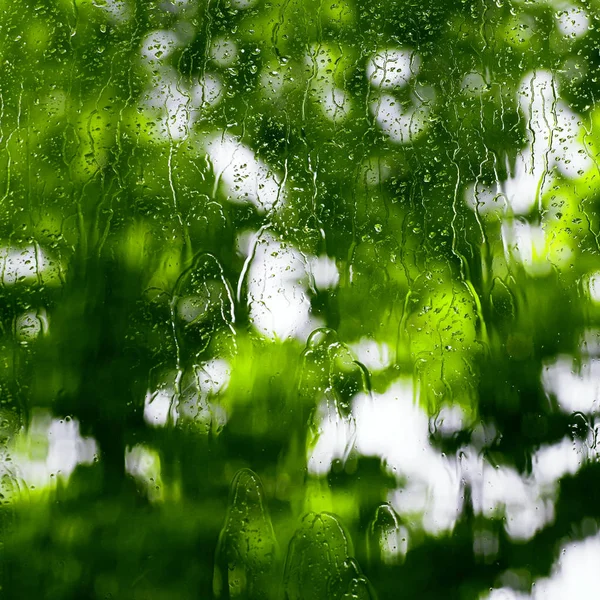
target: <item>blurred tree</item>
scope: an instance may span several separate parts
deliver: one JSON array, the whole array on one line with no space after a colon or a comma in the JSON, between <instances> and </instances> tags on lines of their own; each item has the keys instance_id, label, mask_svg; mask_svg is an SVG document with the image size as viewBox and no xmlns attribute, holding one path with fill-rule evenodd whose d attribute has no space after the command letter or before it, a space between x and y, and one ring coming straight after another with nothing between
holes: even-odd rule
<instances>
[{"instance_id":1,"label":"blurred tree","mask_svg":"<svg viewBox=\"0 0 600 600\"><path fill-rule=\"evenodd\" d=\"M533 581L549 574L561 544L597 534L597 385L600 311L598 39L598 0L381 1L253 0L23 0L3 3L0 15L0 352L2 592L6 598L317 598L480 598L495 586L531 592Z\"/></svg>"}]
</instances>

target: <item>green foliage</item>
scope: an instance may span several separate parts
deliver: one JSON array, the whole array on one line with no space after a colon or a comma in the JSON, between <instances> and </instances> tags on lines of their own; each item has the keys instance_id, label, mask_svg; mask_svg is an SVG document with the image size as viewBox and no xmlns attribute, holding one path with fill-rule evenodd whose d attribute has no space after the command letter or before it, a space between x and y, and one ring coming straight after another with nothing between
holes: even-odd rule
<instances>
[{"instance_id":1,"label":"green foliage","mask_svg":"<svg viewBox=\"0 0 600 600\"><path fill-rule=\"evenodd\" d=\"M513 586L528 594L534 581L548 574L562 544L597 534L596 372L600 315L599 123L598 1L578 1L564 8L549 0L323 2L315 0L0 0L0 324L1 588L5 598L311 598L480 598L493 587ZM580 457L551 477L539 470L543 453L567 445ZM485 492L513 485L542 518L519 521L527 508Z\"/></svg>"}]
</instances>

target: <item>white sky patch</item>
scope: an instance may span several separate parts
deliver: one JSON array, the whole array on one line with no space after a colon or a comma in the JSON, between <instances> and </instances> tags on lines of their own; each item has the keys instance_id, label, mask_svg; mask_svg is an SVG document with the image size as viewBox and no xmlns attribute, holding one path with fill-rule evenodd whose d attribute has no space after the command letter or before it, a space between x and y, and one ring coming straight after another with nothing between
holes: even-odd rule
<instances>
[{"instance_id":1,"label":"white sky patch","mask_svg":"<svg viewBox=\"0 0 600 600\"><path fill-rule=\"evenodd\" d=\"M414 140L424 133L429 124L430 103L433 98L433 91L429 90L419 98L416 94L412 94L412 102L406 106L391 94L383 94L371 103L370 108L379 126L393 143L404 144Z\"/></svg>"},{"instance_id":2,"label":"white sky patch","mask_svg":"<svg viewBox=\"0 0 600 600\"><path fill-rule=\"evenodd\" d=\"M191 97L185 84L178 79L175 69L168 67L163 67L155 77L145 96L145 107L160 112L166 139L180 140L187 137L192 120L191 106Z\"/></svg>"},{"instance_id":3,"label":"white sky patch","mask_svg":"<svg viewBox=\"0 0 600 600\"><path fill-rule=\"evenodd\" d=\"M540 196L543 192L542 185L542 180L546 171L545 158L538 156L534 157L531 146L527 146L524 150L517 154L514 167L509 170L509 175L503 182L498 182L498 189L516 215L528 214L539 201Z\"/></svg>"},{"instance_id":4,"label":"white sky patch","mask_svg":"<svg viewBox=\"0 0 600 600\"><path fill-rule=\"evenodd\" d=\"M577 368L572 357L563 355L558 357L544 367L542 374L542 382L546 392L555 396L562 411L566 413L581 412L585 414L599 414L600 382L600 358L587 358L581 362L581 367Z\"/></svg>"},{"instance_id":5,"label":"white sky patch","mask_svg":"<svg viewBox=\"0 0 600 600\"><path fill-rule=\"evenodd\" d=\"M3 285L13 285L17 283L32 283L37 282L44 285L54 285L60 283L58 263L50 259L48 255L40 246L29 245L23 248L19 248L11 246L0 246L0 277Z\"/></svg>"},{"instance_id":6,"label":"white sky patch","mask_svg":"<svg viewBox=\"0 0 600 600\"><path fill-rule=\"evenodd\" d=\"M190 87L180 76L174 68L169 66L161 66L155 73L150 87L146 95L146 106L157 109L170 105L170 113L175 112L178 106L191 104L192 108L198 109L207 104L213 106L219 101L222 93L222 84L218 75L211 73L206 73L203 79Z\"/></svg>"},{"instance_id":7,"label":"white sky patch","mask_svg":"<svg viewBox=\"0 0 600 600\"><path fill-rule=\"evenodd\" d=\"M558 98L558 93L553 74L548 71L541 70L527 73L521 81L517 94L521 110L528 121L527 125L530 130L530 135L534 135L543 145L540 150L547 150L549 143L549 129L555 121L554 109ZM543 137L539 140L538 135ZM535 141L530 139L531 143Z\"/></svg>"},{"instance_id":8,"label":"white sky patch","mask_svg":"<svg viewBox=\"0 0 600 600\"><path fill-rule=\"evenodd\" d=\"M178 415L175 399L175 394L174 389L167 387L152 392L148 391L146 395L144 407L144 419L147 424L154 427L158 427L165 426L168 422L170 417L172 423L177 423Z\"/></svg>"},{"instance_id":9,"label":"white sky patch","mask_svg":"<svg viewBox=\"0 0 600 600\"><path fill-rule=\"evenodd\" d=\"M558 29L562 35L572 37L580 37L589 31L589 18L585 10L582 8L574 6L569 6L558 11L555 16L556 20L556 24Z\"/></svg>"},{"instance_id":10,"label":"white sky patch","mask_svg":"<svg viewBox=\"0 0 600 600\"><path fill-rule=\"evenodd\" d=\"M588 287L591 300L595 303L600 303L600 272L595 272L589 275L588 282Z\"/></svg>"},{"instance_id":11,"label":"white sky patch","mask_svg":"<svg viewBox=\"0 0 600 600\"><path fill-rule=\"evenodd\" d=\"M370 104L370 109L377 123L392 142L402 144L410 142L420 136L426 129L429 123L430 105L436 96L433 88L418 86L411 95L411 102L402 104L394 95L385 92L406 86L418 72L420 64L420 58L411 49L389 49L377 53L367 62L366 75L371 85L381 90L382 94Z\"/></svg>"},{"instance_id":12,"label":"white sky patch","mask_svg":"<svg viewBox=\"0 0 600 600\"><path fill-rule=\"evenodd\" d=\"M221 37L214 40L211 45L210 52L210 56L211 60L221 67L230 67L236 62L238 55L237 45L233 40Z\"/></svg>"},{"instance_id":13,"label":"white sky patch","mask_svg":"<svg viewBox=\"0 0 600 600\"><path fill-rule=\"evenodd\" d=\"M208 433L212 430L219 432L227 421L227 415L223 408L217 403L209 401L215 396L226 388L229 382L230 374L229 364L225 361L215 359L200 365L196 365L191 372L185 373L181 379L181 392L178 398L177 407L178 415L204 427L204 432Z\"/></svg>"},{"instance_id":14,"label":"white sky patch","mask_svg":"<svg viewBox=\"0 0 600 600\"><path fill-rule=\"evenodd\" d=\"M222 182L226 188L230 200L240 203L253 203L260 212L269 211L277 202L285 202L285 191L274 173L263 161L256 157L252 149L242 143L238 138L226 133L212 135L206 142L206 150L211 161L217 180Z\"/></svg>"},{"instance_id":15,"label":"white sky patch","mask_svg":"<svg viewBox=\"0 0 600 600\"><path fill-rule=\"evenodd\" d=\"M261 83L260 88L264 95L270 98L276 98L281 92L285 82L285 74L280 70L267 67L262 70L260 78Z\"/></svg>"},{"instance_id":16,"label":"white sky patch","mask_svg":"<svg viewBox=\"0 0 600 600\"><path fill-rule=\"evenodd\" d=\"M500 191L506 198L513 212L518 215L529 213L535 205L539 204L546 185L551 184L549 173L553 165L553 132L557 125L556 118L558 95L554 79L550 71L529 72L522 80L517 94L520 107L525 118L528 142L526 147L517 155L515 164L512 168L507 164L508 175L505 181L498 183Z\"/></svg>"},{"instance_id":17,"label":"white sky patch","mask_svg":"<svg viewBox=\"0 0 600 600\"><path fill-rule=\"evenodd\" d=\"M574 443L570 438L565 438L556 444L542 446L534 455L532 459L533 475L536 482L543 486L549 486L553 485L563 477L568 474L573 475L581 468L584 457L584 449L580 446L580 442Z\"/></svg>"},{"instance_id":18,"label":"white sky patch","mask_svg":"<svg viewBox=\"0 0 600 600\"><path fill-rule=\"evenodd\" d=\"M568 543L564 548L559 559L555 564L550 577L536 582L535 590L532 596L533 600L564 600L568 598L575 598L579 600L595 600L598 596L600 589L600 571L597 566L600 562L600 538L596 536L582 541Z\"/></svg>"},{"instance_id":19,"label":"white sky patch","mask_svg":"<svg viewBox=\"0 0 600 600\"><path fill-rule=\"evenodd\" d=\"M522 80L517 93L520 109L526 121L527 145L517 156L514 165L506 165L507 179L485 186L470 184L465 190L465 200L472 209L476 208L483 214L491 212L501 212L504 203L499 201L500 194L505 199L515 215L526 215L537 205L541 205L541 198L554 182L555 177L554 170L569 179L577 178L594 166L581 140L582 124L580 118L559 96L556 82L552 72L542 70L526 74Z\"/></svg>"},{"instance_id":20,"label":"white sky patch","mask_svg":"<svg viewBox=\"0 0 600 600\"><path fill-rule=\"evenodd\" d=\"M406 522L416 524L433 534L451 530L463 507L464 481L470 485L474 512L488 517L504 518L506 532L514 540L528 540L553 520L560 478L576 473L585 462L598 458L590 446L593 442L593 431L587 440L573 440L566 438L555 444L543 446L532 457L532 475L523 475L510 466L492 466L480 451L494 441L494 427L482 427L474 446L463 447L453 456L444 456L430 441L430 420L425 411L413 401L413 389L410 381L398 381L382 394L359 394L353 399L351 416L342 416L332 403L323 403L319 409L320 421L319 434L308 460L309 471L316 475L326 475L334 460L346 457L352 449L348 446L353 443L355 451L362 455L380 457L388 470L402 482L402 486L390 494L389 501ZM446 407L440 414L451 432L464 426L462 411ZM479 552L492 553L495 542L483 531L478 542Z\"/></svg>"},{"instance_id":21,"label":"white sky patch","mask_svg":"<svg viewBox=\"0 0 600 600\"><path fill-rule=\"evenodd\" d=\"M429 440L429 419L423 410L413 402L413 384L408 380L394 383L384 394L375 394L371 397L365 394L357 395L352 404L352 418L344 418L332 411L321 422L321 433L309 461L309 470L316 474L324 474L328 472L334 459L343 457L349 453L348 445L355 436L355 451L367 456L378 456L385 460L387 469L396 475L407 479L407 485L393 493L390 501L396 511L403 514L421 513L422 526L431 533L438 533L452 528L461 506L459 479L457 471L450 461L443 458L440 452L433 448Z\"/></svg>"},{"instance_id":22,"label":"white sky patch","mask_svg":"<svg viewBox=\"0 0 600 600\"><path fill-rule=\"evenodd\" d=\"M40 335L48 333L49 321L46 310L42 307L36 311L28 311L18 316L15 322L16 338L22 342L27 342L35 340Z\"/></svg>"},{"instance_id":23,"label":"white sky patch","mask_svg":"<svg viewBox=\"0 0 600 600\"><path fill-rule=\"evenodd\" d=\"M282 339L293 337L305 342L310 332L321 326L322 322L311 314L311 306L308 294L308 278L305 262L300 252L293 247L282 243L266 232L256 242L246 278L250 318L256 329L268 338Z\"/></svg>"},{"instance_id":24,"label":"white sky patch","mask_svg":"<svg viewBox=\"0 0 600 600\"><path fill-rule=\"evenodd\" d=\"M125 454L125 466L128 473L145 486L150 500L154 502L159 501L163 499L163 486L161 478L161 468L160 457L157 451L150 448L142 444L137 444L131 448L127 448Z\"/></svg>"},{"instance_id":25,"label":"white sky patch","mask_svg":"<svg viewBox=\"0 0 600 600\"><path fill-rule=\"evenodd\" d=\"M548 259L546 251L546 234L544 230L541 226L535 226L527 222L516 220L503 222L501 230L503 245L507 260L514 259L521 262L528 274L533 276L540 275L544 275L550 272L552 264Z\"/></svg>"},{"instance_id":26,"label":"white sky patch","mask_svg":"<svg viewBox=\"0 0 600 600\"><path fill-rule=\"evenodd\" d=\"M318 437L308 457L308 469L311 474L323 476L328 473L334 460L346 460L355 442L356 426L352 417L346 417L341 414L334 400L323 400L317 408L316 420L319 424Z\"/></svg>"},{"instance_id":27,"label":"white sky patch","mask_svg":"<svg viewBox=\"0 0 600 600\"><path fill-rule=\"evenodd\" d=\"M500 589L495 589L488 595L481 597L487 600L529 600L531 596L513 590L509 588L502 588Z\"/></svg>"},{"instance_id":28,"label":"white sky patch","mask_svg":"<svg viewBox=\"0 0 600 600\"><path fill-rule=\"evenodd\" d=\"M572 179L579 177L594 166L594 162L587 152L584 145L579 139L582 128L582 123L580 118L575 112L571 110L565 102L558 100L556 107L556 127L553 132L552 157L553 162L564 177Z\"/></svg>"},{"instance_id":29,"label":"white sky patch","mask_svg":"<svg viewBox=\"0 0 600 600\"><path fill-rule=\"evenodd\" d=\"M315 288L322 290L330 289L337 286L339 282L339 272L335 260L325 255L319 256L310 256L308 259L308 271L314 282Z\"/></svg>"},{"instance_id":30,"label":"white sky patch","mask_svg":"<svg viewBox=\"0 0 600 600\"><path fill-rule=\"evenodd\" d=\"M194 83L187 82L178 74L176 69L168 65L162 65L153 71L153 75L146 91L142 105L146 109L158 114L157 120L160 124L157 131L161 140L166 142L183 140L188 137L192 126L205 112L218 104L223 99L223 86L219 77L212 73L205 73L203 77Z\"/></svg>"},{"instance_id":31,"label":"white sky patch","mask_svg":"<svg viewBox=\"0 0 600 600\"><path fill-rule=\"evenodd\" d=\"M397 512L413 516L420 512L423 527L433 534L452 528L461 506L459 479L456 469L431 446L429 439L429 419L423 410L413 402L413 387L410 381L396 382L385 394L375 394L371 397L361 393L354 398L352 411L353 419L345 418L330 412L321 422L321 433L309 462L309 470L316 474L327 474L334 458L341 458L349 452L347 445L355 436L355 448L360 454L381 457L386 463L387 469L407 481L406 485L392 494L390 501Z\"/></svg>"},{"instance_id":32,"label":"white sky patch","mask_svg":"<svg viewBox=\"0 0 600 600\"><path fill-rule=\"evenodd\" d=\"M191 323L207 313L211 305L209 297L193 296L187 296L179 299L177 303L177 314L184 322Z\"/></svg>"},{"instance_id":33,"label":"white sky patch","mask_svg":"<svg viewBox=\"0 0 600 600\"><path fill-rule=\"evenodd\" d=\"M467 96L478 96L490 90L490 87L482 74L477 72L470 72L465 75L461 84L461 89Z\"/></svg>"},{"instance_id":34,"label":"white sky patch","mask_svg":"<svg viewBox=\"0 0 600 600\"><path fill-rule=\"evenodd\" d=\"M155 427L162 427L168 424L175 424L181 418L186 418L206 426L207 430L213 427L219 430L227 423L227 415L219 404L210 400L227 389L231 375L231 368L229 363L224 359L215 358L195 366L190 370L178 376L177 371L171 371L154 391L149 390L146 395L144 407L144 419L148 425Z\"/></svg>"},{"instance_id":35,"label":"white sky patch","mask_svg":"<svg viewBox=\"0 0 600 600\"><path fill-rule=\"evenodd\" d=\"M258 0L231 0L231 5L235 8L242 10L245 9L250 8L256 4Z\"/></svg>"},{"instance_id":36,"label":"white sky patch","mask_svg":"<svg viewBox=\"0 0 600 600\"><path fill-rule=\"evenodd\" d=\"M231 374L231 369L230 364L225 359L215 358L204 363L197 368L197 375L200 387L202 392L207 395L216 395L226 390L230 380Z\"/></svg>"},{"instance_id":37,"label":"white sky patch","mask_svg":"<svg viewBox=\"0 0 600 600\"><path fill-rule=\"evenodd\" d=\"M336 123L342 121L349 115L351 108L351 104L350 95L342 89L328 84L324 84L315 91L317 102L324 116L329 120Z\"/></svg>"},{"instance_id":38,"label":"white sky patch","mask_svg":"<svg viewBox=\"0 0 600 600\"><path fill-rule=\"evenodd\" d=\"M437 415L431 418L431 422L433 429L440 432L444 435L448 436L458 432L464 429L466 425L466 416L462 408L458 405L443 405Z\"/></svg>"},{"instance_id":39,"label":"white sky patch","mask_svg":"<svg viewBox=\"0 0 600 600\"><path fill-rule=\"evenodd\" d=\"M518 92L520 107L528 122L528 133L530 153L527 157L529 161L528 173L539 174L541 178L556 166L563 176L571 178L579 176L580 172L593 167L593 162L578 139L581 127L579 118L559 96L556 82L552 73L548 71L529 72L523 79Z\"/></svg>"},{"instance_id":40,"label":"white sky patch","mask_svg":"<svg viewBox=\"0 0 600 600\"><path fill-rule=\"evenodd\" d=\"M487 518L505 516L505 528L510 537L517 540L529 540L550 521L554 518L553 489L544 494L536 482L521 475L514 469L506 466L494 467L486 461L477 453L469 449L463 449L460 462L460 473L471 485L474 514L482 514Z\"/></svg>"},{"instance_id":41,"label":"white sky patch","mask_svg":"<svg viewBox=\"0 0 600 600\"><path fill-rule=\"evenodd\" d=\"M366 70L366 75L372 86L382 89L391 89L406 86L412 77L416 76L419 70L420 62L419 56L410 49L388 49L377 53L372 56L367 63Z\"/></svg>"},{"instance_id":42,"label":"white sky patch","mask_svg":"<svg viewBox=\"0 0 600 600\"><path fill-rule=\"evenodd\" d=\"M140 52L143 59L153 66L157 62L161 62L167 59L181 43L179 37L174 31L166 30L155 30L147 35L142 44Z\"/></svg>"},{"instance_id":43,"label":"white sky patch","mask_svg":"<svg viewBox=\"0 0 600 600\"><path fill-rule=\"evenodd\" d=\"M592 458L587 441L575 441L565 438L555 444L542 446L532 457L532 476L524 476L511 467L504 466L494 467L471 450L463 450L461 465L462 476L471 482L474 511L489 518L505 514L505 528L510 537L516 540L529 540L539 531L554 520L554 510L559 480L565 476L574 474L588 460Z\"/></svg>"},{"instance_id":44,"label":"white sky patch","mask_svg":"<svg viewBox=\"0 0 600 600\"><path fill-rule=\"evenodd\" d=\"M256 231L246 230L241 232L237 235L236 242L236 248L239 255L246 258L253 252L255 243L257 242L258 236Z\"/></svg>"},{"instance_id":45,"label":"white sky patch","mask_svg":"<svg viewBox=\"0 0 600 600\"><path fill-rule=\"evenodd\" d=\"M93 438L81 436L79 423L76 419L68 418L61 419L52 416L48 411L36 410L33 415L29 429L21 432L14 437L10 450L13 466L18 476L22 478L28 487L43 488L53 485L53 478L58 477L68 479L78 464L91 464L98 451L96 443Z\"/></svg>"},{"instance_id":46,"label":"white sky patch","mask_svg":"<svg viewBox=\"0 0 600 600\"><path fill-rule=\"evenodd\" d=\"M314 44L304 57L306 71L310 76L309 82L312 99L319 108L324 117L330 121L336 123L343 121L349 114L352 106L351 97L344 89L336 85L336 73L338 62L335 49L326 44Z\"/></svg>"},{"instance_id":47,"label":"white sky patch","mask_svg":"<svg viewBox=\"0 0 600 600\"><path fill-rule=\"evenodd\" d=\"M580 346L582 355L593 356L598 357L600 354L600 329L594 328L586 328L582 334L581 339L581 344Z\"/></svg>"},{"instance_id":48,"label":"white sky patch","mask_svg":"<svg viewBox=\"0 0 600 600\"><path fill-rule=\"evenodd\" d=\"M173 67L163 65L155 71L144 97L143 106L151 111L158 113L158 121L162 126L157 130L163 141L167 142L186 139L190 132L192 124L200 118L206 111L215 106L222 100L223 90L220 78L216 74L207 73L199 80L191 85L179 76L177 72Z\"/></svg>"},{"instance_id":49,"label":"white sky patch","mask_svg":"<svg viewBox=\"0 0 600 600\"><path fill-rule=\"evenodd\" d=\"M287 84L293 85L294 79L293 74L294 68L291 62L285 64L274 61L267 62L261 72L260 78L261 86L261 91L264 96L274 102L277 102Z\"/></svg>"},{"instance_id":50,"label":"white sky patch","mask_svg":"<svg viewBox=\"0 0 600 600\"><path fill-rule=\"evenodd\" d=\"M563 600L567 599L588 600L597 600L600 587L600 571L597 566L600 562L600 536L596 535L580 541L570 542L563 546L556 561L553 566L551 575L546 578L538 579L534 584L531 595L514 591L509 588L497 589L481 597L486 600Z\"/></svg>"},{"instance_id":51,"label":"white sky patch","mask_svg":"<svg viewBox=\"0 0 600 600\"><path fill-rule=\"evenodd\" d=\"M392 362L392 352L389 346L385 343L381 343L369 338L362 338L357 342L348 345L350 350L354 353L358 361L362 363L369 371L380 371L389 367Z\"/></svg>"},{"instance_id":52,"label":"white sky patch","mask_svg":"<svg viewBox=\"0 0 600 600\"><path fill-rule=\"evenodd\" d=\"M198 110L208 107L216 106L223 99L223 88L221 80L217 75L210 73L205 73L203 78L191 88L190 95L193 109Z\"/></svg>"},{"instance_id":53,"label":"white sky patch","mask_svg":"<svg viewBox=\"0 0 600 600\"><path fill-rule=\"evenodd\" d=\"M477 210L480 215L490 215L504 213L507 207L507 201L505 195L501 193L496 183L489 185L481 182L477 182L466 187L465 192L465 201L472 210Z\"/></svg>"}]
</instances>

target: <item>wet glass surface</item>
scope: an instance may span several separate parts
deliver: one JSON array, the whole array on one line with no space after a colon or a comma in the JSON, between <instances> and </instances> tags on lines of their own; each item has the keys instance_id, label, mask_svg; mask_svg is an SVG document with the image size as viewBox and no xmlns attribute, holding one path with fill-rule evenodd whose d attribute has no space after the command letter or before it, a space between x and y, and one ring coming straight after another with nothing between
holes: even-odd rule
<instances>
[{"instance_id":1,"label":"wet glass surface","mask_svg":"<svg viewBox=\"0 0 600 600\"><path fill-rule=\"evenodd\" d=\"M596 0L86 0L0 0L0 594L3 598L177 600L216 598L303 600L446 599L469 600L598 598L600 474L598 443L600 384L600 2Z\"/></svg>"}]
</instances>

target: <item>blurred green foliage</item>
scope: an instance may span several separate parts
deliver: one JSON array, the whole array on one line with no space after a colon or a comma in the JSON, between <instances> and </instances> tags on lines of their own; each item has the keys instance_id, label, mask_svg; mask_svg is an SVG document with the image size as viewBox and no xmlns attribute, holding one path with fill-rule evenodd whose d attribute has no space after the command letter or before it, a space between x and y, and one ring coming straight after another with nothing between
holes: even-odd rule
<instances>
[{"instance_id":1,"label":"blurred green foliage","mask_svg":"<svg viewBox=\"0 0 600 600\"><path fill-rule=\"evenodd\" d=\"M566 359L576 380L598 351L600 244L599 105L599 2L578 0L566 8L549 1L343 0L0 0L0 284L1 594L12 599L311 598L478 598L516 572L523 590L550 571L561 543L595 534L600 505L593 410L569 411L545 372ZM428 419L431 450L460 464L471 449L486 464L531 481L537 451L568 438L588 452L575 469L561 473L547 499L553 516L522 539L511 532L506 506L482 508L465 478L458 485L458 509L449 526L427 523L429 499L402 512L397 493L410 495L419 447L400 471L391 447L366 453L359 408L381 406L395 385L405 385L417 419ZM50 457L51 430L78 434L76 446L52 446L71 466L55 469ZM382 415L371 434L384 445L396 423ZM459 426L444 430L443 414L461 414ZM335 437L336 451L317 453L328 434ZM52 472L40 485L31 464ZM398 423L398 443L413 430Z\"/></svg>"}]
</instances>

